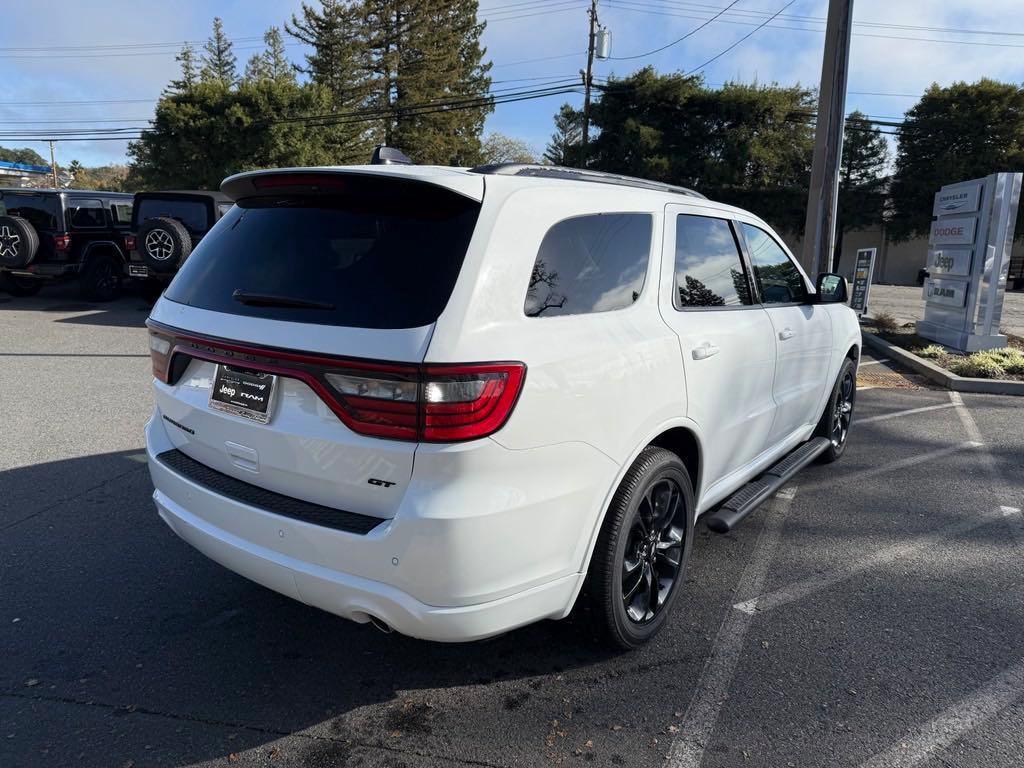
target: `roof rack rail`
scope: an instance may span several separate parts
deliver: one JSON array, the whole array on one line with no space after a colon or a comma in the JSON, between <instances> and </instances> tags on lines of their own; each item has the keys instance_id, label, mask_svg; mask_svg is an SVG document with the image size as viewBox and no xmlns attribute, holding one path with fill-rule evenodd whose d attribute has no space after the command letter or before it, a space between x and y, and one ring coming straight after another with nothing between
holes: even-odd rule
<instances>
[{"instance_id":1,"label":"roof rack rail","mask_svg":"<svg viewBox=\"0 0 1024 768\"><path fill-rule=\"evenodd\" d=\"M527 176L559 179L626 186L664 192L669 192L698 198L707 199L703 194L689 188L628 176L592 170L534 164L510 163L498 163L471 167L470 172L490 175Z\"/></svg>"}]
</instances>

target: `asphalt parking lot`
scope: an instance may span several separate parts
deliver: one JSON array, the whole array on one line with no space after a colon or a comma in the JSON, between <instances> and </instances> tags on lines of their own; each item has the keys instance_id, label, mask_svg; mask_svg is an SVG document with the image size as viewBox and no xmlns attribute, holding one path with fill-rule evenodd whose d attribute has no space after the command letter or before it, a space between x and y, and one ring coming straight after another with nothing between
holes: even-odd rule
<instances>
[{"instance_id":1,"label":"asphalt parking lot","mask_svg":"<svg viewBox=\"0 0 1024 768\"><path fill-rule=\"evenodd\" d=\"M813 465L731 535L698 532L685 593L666 631L642 651L614 655L591 645L572 622L546 622L485 643L451 646L423 643L347 622L277 595L223 569L176 539L153 512L141 430L151 408L144 299L131 296L111 305L83 305L70 290L52 289L33 299L0 299L0 766L448 766L597 765L622 766L1020 766L1024 751L1024 399L932 390L866 355L851 441L844 460L827 468Z\"/></svg>"}]
</instances>

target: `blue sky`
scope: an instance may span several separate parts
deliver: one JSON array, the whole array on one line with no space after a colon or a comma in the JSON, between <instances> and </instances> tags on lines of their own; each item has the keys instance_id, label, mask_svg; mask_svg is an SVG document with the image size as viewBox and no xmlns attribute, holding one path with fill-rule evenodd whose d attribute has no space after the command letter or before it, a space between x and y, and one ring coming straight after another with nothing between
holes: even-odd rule
<instances>
[{"instance_id":1,"label":"blue sky","mask_svg":"<svg viewBox=\"0 0 1024 768\"><path fill-rule=\"evenodd\" d=\"M173 57L181 41L206 39L214 15L220 15L235 46L240 65L261 46L258 39L269 25L282 25L301 0L94 0L87 2L37 0L4 5L0 30L0 132L45 125L49 131L85 124L93 128L144 125L162 88L178 71ZM873 116L898 119L916 100L903 94L918 94L932 82L972 81L984 76L1020 83L1024 80L1024 23L1019 0L947 3L930 0L857 0L847 110L858 109ZM542 81L525 78L573 78L585 64L587 0L481 0L481 16L489 21L484 36L496 89L527 87ZM796 0L779 17L703 70L709 83L741 81L818 84L825 24L807 20L824 18L827 0ZM600 19L612 32L612 57L633 56L662 46L701 25L731 0L600 0ZM624 75L648 63L660 71L690 70L729 47L786 4L786 0L740 0L717 20L661 53L632 60L597 62L597 76ZM552 116L564 99L579 104L581 96L572 95L499 105L485 129L517 136L541 152L552 130ZM58 143L58 163L77 159L87 165L125 161L124 141L79 142ZM167 48L74 49L83 46L125 46L145 43L168 43ZM2 146L30 146L47 156L46 143L0 139ZM289 39L288 56L300 63L304 47ZM88 104L52 104L56 102L134 100L130 103Z\"/></svg>"}]
</instances>

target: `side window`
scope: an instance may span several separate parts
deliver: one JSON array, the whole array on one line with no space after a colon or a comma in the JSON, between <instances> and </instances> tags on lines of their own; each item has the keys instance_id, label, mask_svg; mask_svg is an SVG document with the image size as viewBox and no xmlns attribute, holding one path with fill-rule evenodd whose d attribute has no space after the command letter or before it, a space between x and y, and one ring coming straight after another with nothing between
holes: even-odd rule
<instances>
[{"instance_id":1,"label":"side window","mask_svg":"<svg viewBox=\"0 0 1024 768\"><path fill-rule=\"evenodd\" d=\"M103 203L98 199L67 200L67 210L70 226L77 229L102 228L106 226L105 212Z\"/></svg>"},{"instance_id":2,"label":"side window","mask_svg":"<svg viewBox=\"0 0 1024 768\"><path fill-rule=\"evenodd\" d=\"M111 212L114 223L118 226L125 226L130 224L132 213L132 202L113 202L111 205Z\"/></svg>"},{"instance_id":3,"label":"side window","mask_svg":"<svg viewBox=\"0 0 1024 768\"><path fill-rule=\"evenodd\" d=\"M637 213L613 213L582 216L564 220L552 226L542 241L532 272L524 306L525 314L530 317L542 317L603 312L625 308L633 304L642 292L648 266L651 245L652 215Z\"/></svg>"},{"instance_id":4,"label":"side window","mask_svg":"<svg viewBox=\"0 0 1024 768\"><path fill-rule=\"evenodd\" d=\"M741 224L746 239L755 276L760 292L762 303L767 304L802 302L807 299L808 293L802 275L787 254L775 240L763 230L755 226L745 223Z\"/></svg>"},{"instance_id":5,"label":"side window","mask_svg":"<svg viewBox=\"0 0 1024 768\"><path fill-rule=\"evenodd\" d=\"M745 272L738 245L729 222L724 219L693 215L679 215L677 219L675 259L675 306L680 309L700 307L725 307L749 305L753 303L748 277Z\"/></svg>"}]
</instances>

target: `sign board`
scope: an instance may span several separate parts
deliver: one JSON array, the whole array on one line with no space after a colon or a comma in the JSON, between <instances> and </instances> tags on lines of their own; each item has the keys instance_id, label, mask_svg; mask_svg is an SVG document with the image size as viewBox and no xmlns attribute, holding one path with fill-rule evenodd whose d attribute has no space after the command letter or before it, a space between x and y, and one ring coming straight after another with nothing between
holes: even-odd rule
<instances>
[{"instance_id":1,"label":"sign board","mask_svg":"<svg viewBox=\"0 0 1024 768\"><path fill-rule=\"evenodd\" d=\"M967 289L970 284L965 281L956 281L933 278L928 278L925 282L925 298L927 302L942 306L960 308L965 307Z\"/></svg>"},{"instance_id":2,"label":"sign board","mask_svg":"<svg viewBox=\"0 0 1024 768\"><path fill-rule=\"evenodd\" d=\"M969 218L941 218L932 222L929 243L933 245L968 245L973 243L975 239L977 219L973 217Z\"/></svg>"},{"instance_id":3,"label":"sign board","mask_svg":"<svg viewBox=\"0 0 1024 768\"><path fill-rule=\"evenodd\" d=\"M1003 347L1008 342L999 329L1023 173L994 173L983 179L977 179L945 186L935 195L929 243L933 246L928 253L927 266L928 275L924 285L925 313L916 330L920 336L966 352Z\"/></svg>"},{"instance_id":4,"label":"sign board","mask_svg":"<svg viewBox=\"0 0 1024 768\"><path fill-rule=\"evenodd\" d=\"M926 265L927 272L932 275L970 276L972 253L971 249L957 249L944 248L929 250Z\"/></svg>"},{"instance_id":5,"label":"sign board","mask_svg":"<svg viewBox=\"0 0 1024 768\"><path fill-rule=\"evenodd\" d=\"M861 314L865 314L867 310L868 296L872 279L874 262L877 250L873 248L859 249L856 254L853 285L850 303L851 308Z\"/></svg>"},{"instance_id":6,"label":"sign board","mask_svg":"<svg viewBox=\"0 0 1024 768\"><path fill-rule=\"evenodd\" d=\"M946 186L935 195L932 215L936 217L954 214L973 213L978 211L980 206L983 183L978 181Z\"/></svg>"}]
</instances>

